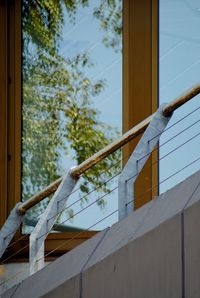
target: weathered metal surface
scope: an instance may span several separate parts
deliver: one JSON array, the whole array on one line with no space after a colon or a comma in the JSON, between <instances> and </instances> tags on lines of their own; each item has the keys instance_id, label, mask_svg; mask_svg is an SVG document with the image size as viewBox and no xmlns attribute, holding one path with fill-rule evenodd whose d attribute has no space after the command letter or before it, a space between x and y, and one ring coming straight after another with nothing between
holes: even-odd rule
<instances>
[{"instance_id":1,"label":"weathered metal surface","mask_svg":"<svg viewBox=\"0 0 200 298\"><path fill-rule=\"evenodd\" d=\"M44 266L44 242L48 234L51 230L55 222L57 217L64 207L66 202L78 180L72 178L69 171L63 179L62 183L61 183L47 207L30 236L30 247L29 251L30 255L30 273L32 274Z\"/></svg>"},{"instance_id":2,"label":"weathered metal surface","mask_svg":"<svg viewBox=\"0 0 200 298\"><path fill-rule=\"evenodd\" d=\"M13 209L10 214L5 223L0 231L0 257L2 256L6 249L16 232L22 222L23 218L23 216L19 215L18 211L17 213L19 207L21 204L22 203L18 203Z\"/></svg>"},{"instance_id":3,"label":"weathered metal surface","mask_svg":"<svg viewBox=\"0 0 200 298\"><path fill-rule=\"evenodd\" d=\"M119 221L133 211L134 203L133 201L134 197L134 183L156 145L157 144L162 133L169 121L171 117L164 117L162 113L163 109L165 105L162 105L154 115L154 116L141 139L140 140L128 161L123 170L119 178L118 198L119 210Z\"/></svg>"}]
</instances>

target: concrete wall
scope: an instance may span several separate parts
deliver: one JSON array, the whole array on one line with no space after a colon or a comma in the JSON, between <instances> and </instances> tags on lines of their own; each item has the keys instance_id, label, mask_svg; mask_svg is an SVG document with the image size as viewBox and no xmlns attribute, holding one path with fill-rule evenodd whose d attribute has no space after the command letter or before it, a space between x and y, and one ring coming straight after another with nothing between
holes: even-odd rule
<instances>
[{"instance_id":1,"label":"concrete wall","mask_svg":"<svg viewBox=\"0 0 200 298\"><path fill-rule=\"evenodd\" d=\"M1 297L53 297L88 298L133 298L160 298L164 297L171 298L175 297L200 298L200 292L200 192L200 171L172 189L133 213L123 220L107 229L47 266L40 271L4 293Z\"/></svg>"},{"instance_id":2,"label":"concrete wall","mask_svg":"<svg viewBox=\"0 0 200 298\"><path fill-rule=\"evenodd\" d=\"M5 264L0 266L0 294L9 288L16 284L20 282L29 276L29 264L27 263L12 263L8 264Z\"/></svg>"},{"instance_id":3,"label":"concrete wall","mask_svg":"<svg viewBox=\"0 0 200 298\"><path fill-rule=\"evenodd\" d=\"M0 295L8 289L21 282L29 276L29 270L30 272L29 263L27 262L22 262L18 263L9 263L1 265L0 266ZM45 262L45 267L48 263L49 265L49 262Z\"/></svg>"}]
</instances>

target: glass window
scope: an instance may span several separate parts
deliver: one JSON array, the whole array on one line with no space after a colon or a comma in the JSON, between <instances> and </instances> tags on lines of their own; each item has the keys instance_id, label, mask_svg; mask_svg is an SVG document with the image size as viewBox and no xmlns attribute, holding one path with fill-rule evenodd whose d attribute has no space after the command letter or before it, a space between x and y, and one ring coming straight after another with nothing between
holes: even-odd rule
<instances>
[{"instance_id":1,"label":"glass window","mask_svg":"<svg viewBox=\"0 0 200 298\"><path fill-rule=\"evenodd\" d=\"M199 82L200 70L200 37L199 33L200 19L200 5L198 1L194 0L187 1L173 0L160 0L160 27L159 32L160 46L159 61L160 83L159 92L160 104L170 101L178 96L194 85ZM200 139L198 133L200 128L199 113L199 96L198 96L175 112L168 126L173 126L165 132L161 138L160 159L160 191L163 192L175 185L199 169L200 163L198 158L199 154Z\"/></svg>"},{"instance_id":2,"label":"glass window","mask_svg":"<svg viewBox=\"0 0 200 298\"><path fill-rule=\"evenodd\" d=\"M122 31L122 0L108 1L37 1L23 0L22 6L23 54L23 95L22 118L23 129L22 144L22 190L23 200L25 200L65 173L68 168L82 162L116 138L121 134L122 126ZM68 203L69 207L58 217L58 222L83 228L87 228L117 208L117 198L115 190L107 197L103 198L103 193L109 193L116 185L115 180L108 184L101 183L116 175L120 168L120 163L115 163L120 160L120 152L118 152L86 173L78 186L79 190L72 195ZM49 197L26 214L26 232L30 231L29 225L34 226L49 200ZM117 220L117 212L112 217L98 225L93 229L101 229ZM73 217L82 208L95 201L91 208ZM82 200L72 206L73 202L82 198ZM96 188L97 191L87 195Z\"/></svg>"}]
</instances>

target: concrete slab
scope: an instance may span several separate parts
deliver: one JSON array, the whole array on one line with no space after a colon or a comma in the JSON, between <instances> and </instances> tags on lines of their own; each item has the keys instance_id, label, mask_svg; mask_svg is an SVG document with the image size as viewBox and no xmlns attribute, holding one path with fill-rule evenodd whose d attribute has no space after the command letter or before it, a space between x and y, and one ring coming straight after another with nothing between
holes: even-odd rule
<instances>
[{"instance_id":1,"label":"concrete slab","mask_svg":"<svg viewBox=\"0 0 200 298\"><path fill-rule=\"evenodd\" d=\"M48 298L80 298L80 282L81 274L79 274L74 277L66 281L62 284L44 295L43 295L39 297Z\"/></svg>"},{"instance_id":2,"label":"concrete slab","mask_svg":"<svg viewBox=\"0 0 200 298\"><path fill-rule=\"evenodd\" d=\"M86 268L87 268L98 262L103 259L107 256L119 249L128 243L132 239L133 239L134 234L138 231L143 223L144 219L147 215L151 207L154 206L155 202L151 201L150 203L146 205L138 211L134 212L134 217L133 214L132 214L119 222L113 225L109 231L108 231L103 240L98 247L95 252L86 266Z\"/></svg>"},{"instance_id":3,"label":"concrete slab","mask_svg":"<svg viewBox=\"0 0 200 298\"><path fill-rule=\"evenodd\" d=\"M79 274L74 277L66 281L62 284L49 292L43 295L43 294L36 296L30 296L30 291L27 290L26 293L23 293L27 296L25 297L31 297L58 298L80 298L80 274ZM19 297L20 298L21 296L21 291L18 290L19 286L20 288L20 283L19 285L16 285L4 293L3 298Z\"/></svg>"},{"instance_id":4,"label":"concrete slab","mask_svg":"<svg viewBox=\"0 0 200 298\"><path fill-rule=\"evenodd\" d=\"M191 189L191 192L189 196L188 194L188 199L186 203L185 208L187 208L194 204L194 203L199 201L200 197L200 171L198 171L198 172L191 176L187 179L185 181L185 191L188 191L186 190Z\"/></svg>"},{"instance_id":5,"label":"concrete slab","mask_svg":"<svg viewBox=\"0 0 200 298\"><path fill-rule=\"evenodd\" d=\"M28 263L24 263L20 262L22 263L10 263L2 265L3 267L4 273L2 274L0 274L0 295L8 289L19 283L23 280L27 278L29 275L29 265Z\"/></svg>"},{"instance_id":6,"label":"concrete slab","mask_svg":"<svg viewBox=\"0 0 200 298\"><path fill-rule=\"evenodd\" d=\"M104 230L96 235L88 241L85 242L73 250L59 258L53 262L49 264L44 268L33 275L29 277L25 280L13 291L12 296L8 296L6 292L1 297L18 297L22 298L33 297L39 297L43 296L57 288L60 290L59 286L63 284L68 280L77 275L81 272L90 257L96 248L103 238L107 230ZM74 281L66 285L66 287L74 287L70 284ZM12 290L11 288L10 292L11 294Z\"/></svg>"},{"instance_id":7,"label":"concrete slab","mask_svg":"<svg viewBox=\"0 0 200 298\"><path fill-rule=\"evenodd\" d=\"M115 297L124 298L128 297L141 298L182 297L184 287L190 297L200 297L195 295L200 292L198 284L200 274L199 270L200 266L198 256L200 249L200 241L192 238L199 237L196 228L200 227L199 210L196 206L200 199L200 171L189 178L133 213L107 230L100 233L75 249L55 261L14 288L7 292L1 297L18 297L22 298L31 297L76 297L80 294L80 298L110 298ZM192 281L192 274L194 274L194 287L191 293ZM184 213L185 221L182 220L182 214L185 207ZM185 283L183 278L185 266ZM185 236L185 250L183 248ZM183 257L183 251L185 251L185 259ZM193 269L196 263L198 268ZM193 208L194 212L188 211Z\"/></svg>"},{"instance_id":8,"label":"concrete slab","mask_svg":"<svg viewBox=\"0 0 200 298\"><path fill-rule=\"evenodd\" d=\"M185 250L184 248L185 258L185 279L184 283L185 289L185 298L200 298L200 233L199 235L200 227L200 201L191 206L187 208L184 212L184 244Z\"/></svg>"},{"instance_id":9,"label":"concrete slab","mask_svg":"<svg viewBox=\"0 0 200 298\"><path fill-rule=\"evenodd\" d=\"M81 298L128 298L132 297L137 298L174 298L181 297L182 288L181 279L181 273L182 269L181 260L181 218L178 214L176 217L162 224L157 228L152 230L141 237L136 239L117 251L83 272L82 294Z\"/></svg>"},{"instance_id":10,"label":"concrete slab","mask_svg":"<svg viewBox=\"0 0 200 298\"><path fill-rule=\"evenodd\" d=\"M131 241L143 235L156 227L160 224L173 217L177 214L181 213L185 206L188 202L192 196L200 180L200 172L198 172L193 175L187 179L165 193L161 195L133 213L121 221L113 225L112 227L105 236L103 241L100 244L88 263L86 269L100 261L113 252L122 247ZM200 186L199 188L199 194L200 192Z\"/></svg>"}]
</instances>

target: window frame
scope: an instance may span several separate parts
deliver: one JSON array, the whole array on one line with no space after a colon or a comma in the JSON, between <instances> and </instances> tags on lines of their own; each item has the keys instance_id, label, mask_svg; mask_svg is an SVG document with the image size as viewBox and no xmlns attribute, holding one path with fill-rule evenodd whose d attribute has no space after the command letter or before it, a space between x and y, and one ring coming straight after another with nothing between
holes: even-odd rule
<instances>
[{"instance_id":1,"label":"window frame","mask_svg":"<svg viewBox=\"0 0 200 298\"><path fill-rule=\"evenodd\" d=\"M22 124L21 105L22 101L21 96L21 65L22 61L21 54L22 45L21 26L21 0L0 0L0 58L0 83L2 87L0 91L0 158L1 162L0 167L0 226L2 226L13 207L20 201L21 195L21 135ZM142 1L134 0L123 0L123 108L123 132L128 130L146 117L153 113L156 109L158 105L158 37L158 0L146 0ZM80 232L71 232L55 234L50 234L47 238L45 245L45 253L49 252L65 242L63 246L48 257L48 261L70 250L77 245L88 239L96 233L95 231L87 231L80 234ZM139 207L158 193L157 188L141 200L137 200L137 196L144 192L157 183L158 177L158 166L153 165L159 153L155 152L148 163L149 163L139 178L136 184L135 195L136 195L135 208ZM28 244L29 236L22 236L21 231L18 231L13 240L13 244L4 255L5 258L15 253L15 251L21 250L19 254L13 256L12 261L27 261L28 257ZM126 145L123 150L123 158L130 155L139 138ZM144 59L137 59L133 59L133 55L137 55L143 53ZM144 83L148 87L143 90ZM145 104L146 109L141 109Z\"/></svg>"},{"instance_id":2,"label":"window frame","mask_svg":"<svg viewBox=\"0 0 200 298\"><path fill-rule=\"evenodd\" d=\"M15 204L19 201L21 190L21 128L21 42L20 5L20 1L9 0L11 1L1 0L0 3L0 12L1 16L0 21L0 28L1 44L0 48L1 56L0 68L1 72L0 80L1 88L0 113L1 121L0 126L1 136L0 157L1 155L0 171L1 179L0 186L0 224L3 225L9 213Z\"/></svg>"},{"instance_id":3,"label":"window frame","mask_svg":"<svg viewBox=\"0 0 200 298\"><path fill-rule=\"evenodd\" d=\"M123 34L123 133L127 131L153 113L157 110L158 104L158 29L158 0L145 0L141 1L133 0L124 0L123 23L124 27ZM149 201L158 194L158 150L155 150L142 171L135 184L134 195L134 208L137 209ZM124 146L123 153L124 164L127 159L126 157L131 155L134 148L137 144L141 136L141 134L131 142Z\"/></svg>"}]
</instances>

